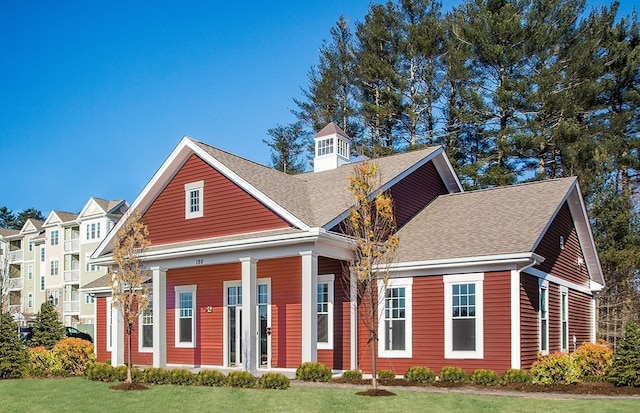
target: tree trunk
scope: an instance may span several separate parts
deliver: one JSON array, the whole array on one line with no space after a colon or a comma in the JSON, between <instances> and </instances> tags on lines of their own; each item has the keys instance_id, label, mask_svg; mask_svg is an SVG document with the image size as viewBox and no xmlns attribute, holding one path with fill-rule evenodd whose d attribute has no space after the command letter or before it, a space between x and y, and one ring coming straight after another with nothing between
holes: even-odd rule
<instances>
[{"instance_id":1,"label":"tree trunk","mask_svg":"<svg viewBox=\"0 0 640 413\"><path fill-rule=\"evenodd\" d=\"M131 337L132 327L128 325L127 330L128 354L127 361L128 359L127 366L127 377L126 382L128 383L132 383L132 368L131 359L132 355L131 350Z\"/></svg>"}]
</instances>

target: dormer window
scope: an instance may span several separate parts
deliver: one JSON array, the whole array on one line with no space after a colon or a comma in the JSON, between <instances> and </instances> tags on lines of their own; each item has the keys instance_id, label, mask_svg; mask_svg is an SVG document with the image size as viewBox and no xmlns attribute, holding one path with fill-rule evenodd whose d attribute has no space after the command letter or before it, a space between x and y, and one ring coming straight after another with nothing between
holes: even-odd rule
<instances>
[{"instance_id":1,"label":"dormer window","mask_svg":"<svg viewBox=\"0 0 640 413\"><path fill-rule=\"evenodd\" d=\"M321 156L333 153L333 138L328 138L326 139L318 140L317 143L317 156Z\"/></svg>"},{"instance_id":2,"label":"dormer window","mask_svg":"<svg viewBox=\"0 0 640 413\"><path fill-rule=\"evenodd\" d=\"M194 183L185 184L185 219L189 219L201 217L203 216L204 200L204 181L192 182Z\"/></svg>"}]
</instances>

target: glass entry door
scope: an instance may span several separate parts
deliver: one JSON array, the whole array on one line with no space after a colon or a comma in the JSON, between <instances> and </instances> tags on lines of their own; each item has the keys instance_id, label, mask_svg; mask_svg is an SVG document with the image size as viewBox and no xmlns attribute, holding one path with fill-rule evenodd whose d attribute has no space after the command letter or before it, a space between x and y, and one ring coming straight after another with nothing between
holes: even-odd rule
<instances>
[{"instance_id":1,"label":"glass entry door","mask_svg":"<svg viewBox=\"0 0 640 413\"><path fill-rule=\"evenodd\" d=\"M269 284L259 284L257 302L258 309L257 313L258 319L258 347L259 351L258 366L261 368L268 368L270 364L270 341L269 339L271 334L270 325L269 302Z\"/></svg>"}]
</instances>

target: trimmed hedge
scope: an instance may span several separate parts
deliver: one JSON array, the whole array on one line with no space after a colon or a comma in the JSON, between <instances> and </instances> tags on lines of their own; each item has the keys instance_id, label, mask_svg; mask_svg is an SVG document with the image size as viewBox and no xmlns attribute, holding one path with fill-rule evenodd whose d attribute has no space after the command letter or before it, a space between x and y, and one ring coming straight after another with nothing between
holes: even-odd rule
<instances>
[{"instance_id":1,"label":"trimmed hedge","mask_svg":"<svg viewBox=\"0 0 640 413\"><path fill-rule=\"evenodd\" d=\"M395 379L396 375L393 371L387 370L381 370L377 372L377 375L378 379Z\"/></svg>"},{"instance_id":2,"label":"trimmed hedge","mask_svg":"<svg viewBox=\"0 0 640 413\"><path fill-rule=\"evenodd\" d=\"M407 371L404 376L405 381L421 383L433 383L435 380L435 374L430 368L426 367L416 366L411 366Z\"/></svg>"},{"instance_id":3,"label":"trimmed hedge","mask_svg":"<svg viewBox=\"0 0 640 413\"><path fill-rule=\"evenodd\" d=\"M512 383L517 384L528 384L532 383L533 378L531 374L525 370L519 369L508 369L504 374L501 381L505 384L510 384Z\"/></svg>"},{"instance_id":4,"label":"trimmed hedge","mask_svg":"<svg viewBox=\"0 0 640 413\"><path fill-rule=\"evenodd\" d=\"M473 384L492 386L500 384L500 378L498 374L494 371L489 369L477 369L472 372L470 379Z\"/></svg>"},{"instance_id":5,"label":"trimmed hedge","mask_svg":"<svg viewBox=\"0 0 640 413\"><path fill-rule=\"evenodd\" d=\"M290 381L285 375L281 373L268 372L263 374L260 378L258 382L259 387L266 389L271 389L284 390L290 387Z\"/></svg>"},{"instance_id":6,"label":"trimmed hedge","mask_svg":"<svg viewBox=\"0 0 640 413\"><path fill-rule=\"evenodd\" d=\"M246 388L252 388L256 386L257 379L254 375L249 372L245 371L233 371L228 374L226 381L226 384L231 387Z\"/></svg>"},{"instance_id":7,"label":"trimmed hedge","mask_svg":"<svg viewBox=\"0 0 640 413\"><path fill-rule=\"evenodd\" d=\"M201 385L206 386L214 386L218 387L226 385L226 379L227 379L225 375L219 371L215 370L200 370L196 377L196 382Z\"/></svg>"},{"instance_id":8,"label":"trimmed hedge","mask_svg":"<svg viewBox=\"0 0 640 413\"><path fill-rule=\"evenodd\" d=\"M330 369L322 363L316 362L305 362L300 365L296 371L296 379L305 381L322 382L328 382L332 377L332 373Z\"/></svg>"},{"instance_id":9,"label":"trimmed hedge","mask_svg":"<svg viewBox=\"0 0 640 413\"><path fill-rule=\"evenodd\" d=\"M444 382L457 383L467 383L469 380L469 378L465 371L462 368L453 366L444 366L441 370L439 376L440 381Z\"/></svg>"},{"instance_id":10,"label":"trimmed hedge","mask_svg":"<svg viewBox=\"0 0 640 413\"><path fill-rule=\"evenodd\" d=\"M358 380L362 379L363 376L361 371L357 370L347 370L342 373L342 378L349 380Z\"/></svg>"},{"instance_id":11,"label":"trimmed hedge","mask_svg":"<svg viewBox=\"0 0 640 413\"><path fill-rule=\"evenodd\" d=\"M553 353L548 355L539 357L537 361L533 363L531 370L533 377L533 383L542 385L557 384L570 384L580 382L580 369L572 360L571 356L566 353Z\"/></svg>"}]
</instances>

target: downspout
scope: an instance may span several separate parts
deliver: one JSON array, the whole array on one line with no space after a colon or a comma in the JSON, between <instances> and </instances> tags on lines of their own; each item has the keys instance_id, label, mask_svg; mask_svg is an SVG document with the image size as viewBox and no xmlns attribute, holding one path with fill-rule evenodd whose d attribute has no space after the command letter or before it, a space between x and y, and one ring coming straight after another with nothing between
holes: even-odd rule
<instances>
[{"instance_id":1,"label":"downspout","mask_svg":"<svg viewBox=\"0 0 640 413\"><path fill-rule=\"evenodd\" d=\"M520 274L527 269L539 264L540 263L535 257L531 257L531 262L518 269L511 270L510 288L511 294L511 368L516 369L521 369L521 316L520 293Z\"/></svg>"}]
</instances>

